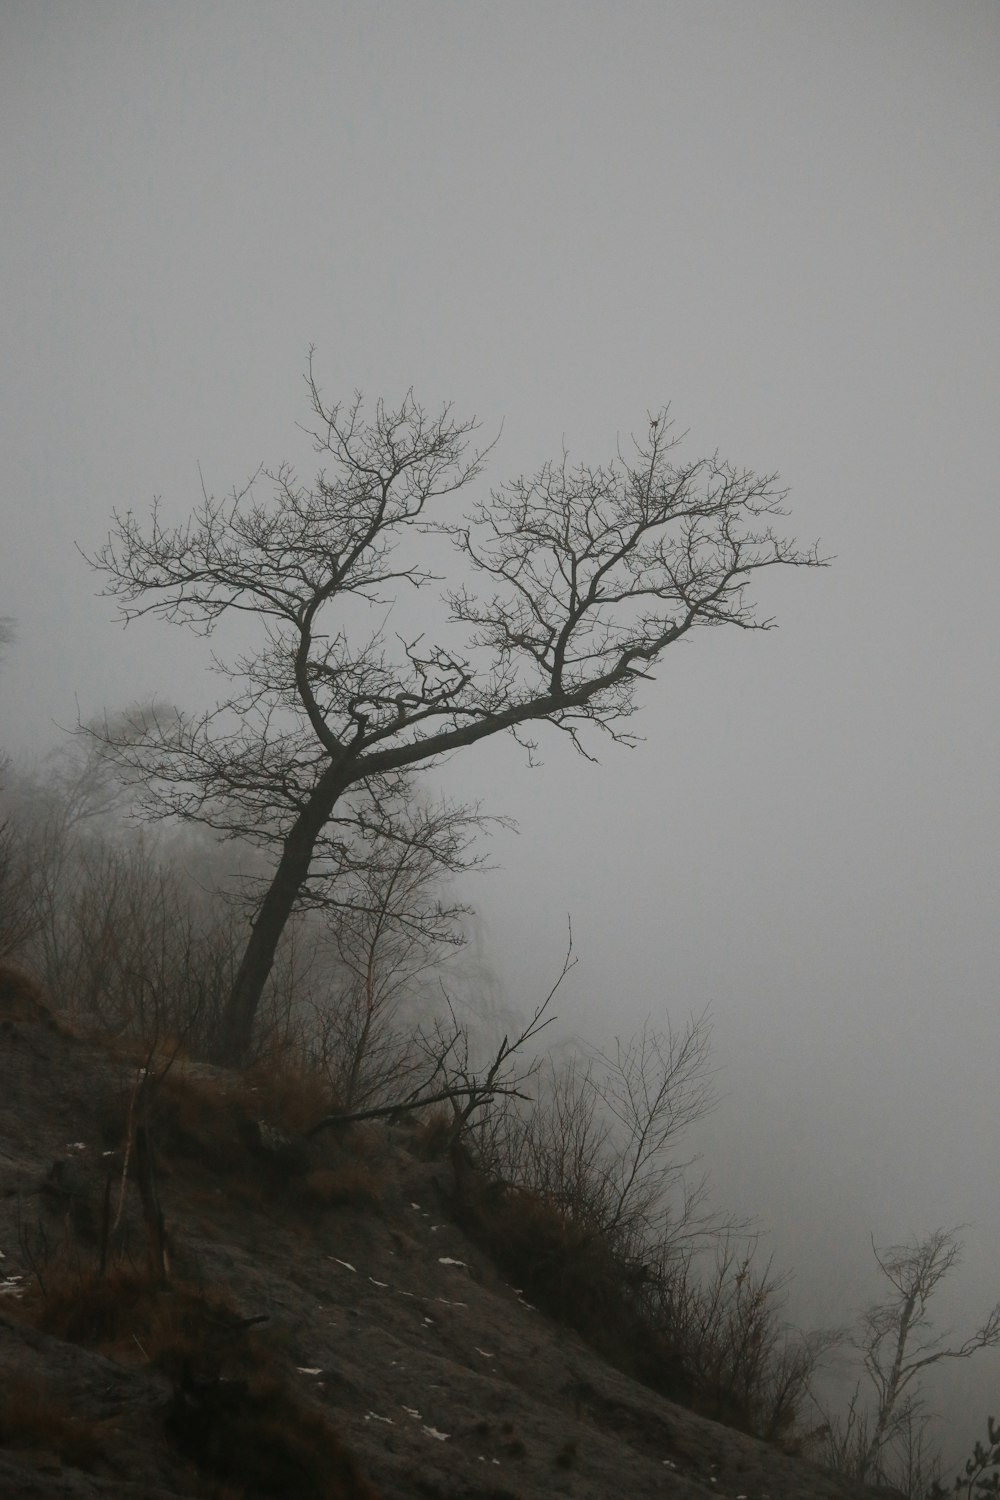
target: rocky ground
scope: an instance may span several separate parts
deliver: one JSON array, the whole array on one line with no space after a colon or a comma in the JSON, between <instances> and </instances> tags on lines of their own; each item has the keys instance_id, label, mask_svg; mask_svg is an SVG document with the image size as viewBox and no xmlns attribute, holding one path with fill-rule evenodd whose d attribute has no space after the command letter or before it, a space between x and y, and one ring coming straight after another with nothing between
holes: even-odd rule
<instances>
[{"instance_id":1,"label":"rocky ground","mask_svg":"<svg viewBox=\"0 0 1000 1500\"><path fill-rule=\"evenodd\" d=\"M532 1307L453 1221L449 1167L416 1158L398 1129L324 1131L307 1146L253 1140L245 1098L226 1075L176 1062L146 1102L136 1093L136 1061L68 1035L24 994L0 990L0 1495L22 1498L298 1496L523 1500L725 1496L732 1500L842 1500L863 1493L803 1461L672 1404L610 1367L578 1339ZM148 1125L168 1243L169 1281L162 1290L148 1271L150 1213L143 1211L134 1146L118 1216L130 1112Z\"/></svg>"}]
</instances>

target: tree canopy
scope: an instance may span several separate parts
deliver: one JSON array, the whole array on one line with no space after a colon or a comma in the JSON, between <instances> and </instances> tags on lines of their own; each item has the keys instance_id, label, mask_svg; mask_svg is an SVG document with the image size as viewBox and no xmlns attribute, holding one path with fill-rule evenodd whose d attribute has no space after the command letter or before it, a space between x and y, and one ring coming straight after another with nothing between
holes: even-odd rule
<instances>
[{"instance_id":1,"label":"tree canopy","mask_svg":"<svg viewBox=\"0 0 1000 1500\"><path fill-rule=\"evenodd\" d=\"M140 709L94 730L134 782L147 814L180 816L274 845L277 861L234 986L223 1051L234 1059L246 1054L257 1004L284 926L296 904L332 887L379 840L417 837L451 870L462 866L479 810L434 808L413 820L413 770L490 735L508 732L532 749L542 724L562 731L589 757L588 729L632 745L637 684L649 679L663 651L697 627L728 625L766 631L774 621L758 615L750 590L754 575L768 568L821 565L819 552L780 535L775 522L786 514L777 478L733 466L716 455L682 463L667 411L650 416L641 435L599 467L560 459L494 488L461 511L456 497L480 478L489 450L473 446L478 423L457 419L448 405L432 415L409 393L399 406L325 403L310 366L307 377L314 445L324 465L312 485L303 485L291 465L258 470L251 482L222 500L207 494L185 524L170 527L155 503L150 521L116 512L107 543L92 560L126 621L150 614L210 636L227 614L251 615L259 628L256 647L216 666L230 684L228 694L208 713ZM439 584L439 629L388 634L388 615L395 598Z\"/></svg>"}]
</instances>

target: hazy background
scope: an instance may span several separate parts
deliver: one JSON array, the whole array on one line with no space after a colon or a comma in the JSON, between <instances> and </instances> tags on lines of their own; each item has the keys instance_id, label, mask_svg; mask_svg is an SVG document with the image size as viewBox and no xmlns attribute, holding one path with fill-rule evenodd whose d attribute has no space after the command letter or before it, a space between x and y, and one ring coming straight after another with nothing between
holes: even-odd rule
<instances>
[{"instance_id":1,"label":"hazy background","mask_svg":"<svg viewBox=\"0 0 1000 1500\"><path fill-rule=\"evenodd\" d=\"M560 1006L567 1030L598 1038L654 1017L711 1007L722 1103L698 1136L721 1204L759 1216L780 1264L797 1272L793 1311L807 1322L842 1322L873 1290L870 1246L965 1221L969 1253L938 1305L943 1322L977 1315L1000 1295L996 1038L998 847L997 420L1000 409L1000 5L984 3L472 3L5 3L0 4L3 342L0 613L16 617L18 638L0 672L1 747L29 755L46 750L75 719L155 693L193 708L215 690L198 643L161 625L121 630L74 546L99 547L113 507L145 509L155 492L178 518L196 502L200 476L217 493L287 456L310 474L302 374L310 343L326 396L415 394L505 427L489 473L497 481L559 452L598 462L668 399L693 455L713 450L788 483L794 532L838 557L830 572L763 578L758 595L783 628L770 636L706 631L667 655L636 725L647 741L632 754L603 745L595 768L552 735L534 772L511 742L486 742L445 768L448 790L519 819L521 836L496 839L500 870L473 883L489 977L513 1003L534 1004L555 977L571 912L581 961ZM1000 1359L949 1370L947 1403L963 1445L1000 1409Z\"/></svg>"}]
</instances>

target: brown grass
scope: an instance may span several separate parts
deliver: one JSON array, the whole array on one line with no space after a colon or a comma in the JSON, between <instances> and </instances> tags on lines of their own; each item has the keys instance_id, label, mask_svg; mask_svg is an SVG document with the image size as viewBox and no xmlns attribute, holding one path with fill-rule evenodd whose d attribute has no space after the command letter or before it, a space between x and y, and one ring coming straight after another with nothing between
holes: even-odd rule
<instances>
[{"instance_id":1,"label":"brown grass","mask_svg":"<svg viewBox=\"0 0 1000 1500\"><path fill-rule=\"evenodd\" d=\"M59 1266L47 1270L44 1292L33 1292L22 1304L25 1313L42 1332L133 1362L175 1363L178 1359L216 1347L244 1357L251 1353L247 1330L238 1310L223 1296L184 1282L166 1288L147 1274L119 1269L102 1276Z\"/></svg>"},{"instance_id":2,"label":"brown grass","mask_svg":"<svg viewBox=\"0 0 1000 1500\"><path fill-rule=\"evenodd\" d=\"M543 1196L523 1190L480 1181L459 1206L460 1221L522 1290L525 1299L577 1331L610 1362L671 1398L684 1400L690 1392L681 1363L663 1333L647 1321L630 1290L626 1269L601 1231L579 1223Z\"/></svg>"},{"instance_id":3,"label":"brown grass","mask_svg":"<svg viewBox=\"0 0 1000 1500\"><path fill-rule=\"evenodd\" d=\"M0 1391L0 1447L18 1450L39 1450L53 1454L64 1463L91 1472L104 1456L98 1428L92 1423L83 1421L69 1412L62 1400L41 1383L20 1379Z\"/></svg>"},{"instance_id":4,"label":"brown grass","mask_svg":"<svg viewBox=\"0 0 1000 1500\"><path fill-rule=\"evenodd\" d=\"M34 978L14 965L3 962L0 966L0 1019L26 1023L43 1022L53 1024L52 1012L43 988Z\"/></svg>"},{"instance_id":5,"label":"brown grass","mask_svg":"<svg viewBox=\"0 0 1000 1500\"><path fill-rule=\"evenodd\" d=\"M223 1076L201 1076L174 1069L156 1083L153 1089L150 1120L152 1136L158 1148L172 1161L201 1164L214 1174L227 1176L245 1170L249 1153L240 1138L239 1127L244 1112L235 1098L228 1079Z\"/></svg>"},{"instance_id":6,"label":"brown grass","mask_svg":"<svg viewBox=\"0 0 1000 1500\"><path fill-rule=\"evenodd\" d=\"M329 1082L324 1073L309 1064L291 1048L276 1048L238 1077L235 1096L246 1113L253 1118L262 1118L292 1135L301 1135L334 1109L336 1102L332 1095Z\"/></svg>"},{"instance_id":7,"label":"brown grass","mask_svg":"<svg viewBox=\"0 0 1000 1500\"><path fill-rule=\"evenodd\" d=\"M579 1225L549 1201L528 1191L500 1189L486 1192L475 1205L474 1220L477 1233L498 1260L524 1284L525 1295L544 1304L546 1308L564 1319L571 1309L576 1317L602 1318L618 1284L614 1258L600 1234Z\"/></svg>"},{"instance_id":8,"label":"brown grass","mask_svg":"<svg viewBox=\"0 0 1000 1500\"><path fill-rule=\"evenodd\" d=\"M175 1388L164 1423L169 1441L210 1481L215 1500L260 1500L277 1495L295 1496L297 1500L378 1500L351 1454L321 1416L286 1386L279 1373L278 1345L268 1331L256 1328L223 1296L186 1283L163 1287L147 1276L119 1270L103 1277L55 1268L46 1278L46 1292L36 1291L22 1310L40 1329L57 1337L94 1348L124 1363L154 1364L170 1377ZM9 1392L0 1404L0 1442L43 1448L84 1469L102 1456L98 1436L51 1400L26 1392L22 1401Z\"/></svg>"},{"instance_id":9,"label":"brown grass","mask_svg":"<svg viewBox=\"0 0 1000 1500\"><path fill-rule=\"evenodd\" d=\"M337 1207L356 1207L379 1211L382 1201L380 1184L370 1165L363 1161L349 1161L335 1168L317 1168L306 1174L297 1187L295 1196L298 1205L308 1210L321 1211Z\"/></svg>"},{"instance_id":10,"label":"brown grass","mask_svg":"<svg viewBox=\"0 0 1000 1500\"><path fill-rule=\"evenodd\" d=\"M454 1115L451 1111L441 1107L435 1107L428 1110L414 1126L407 1142L407 1147L414 1156L426 1160L435 1160L444 1156L451 1146L455 1127Z\"/></svg>"}]
</instances>

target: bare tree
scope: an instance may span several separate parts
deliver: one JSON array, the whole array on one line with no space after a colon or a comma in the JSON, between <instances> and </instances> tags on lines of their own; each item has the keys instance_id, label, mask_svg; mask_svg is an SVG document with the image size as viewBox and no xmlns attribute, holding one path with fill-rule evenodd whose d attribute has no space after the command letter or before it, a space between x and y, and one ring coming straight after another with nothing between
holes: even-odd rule
<instances>
[{"instance_id":1,"label":"bare tree","mask_svg":"<svg viewBox=\"0 0 1000 1500\"><path fill-rule=\"evenodd\" d=\"M256 649L215 665L232 684L229 695L207 714L141 712L126 726L108 724L96 732L139 786L145 810L209 823L222 832L270 842L277 851L274 869L229 997L224 1050L235 1061L247 1053L255 1014L285 922L310 887L330 888L358 830L392 823L410 799L412 770L502 731L533 747L532 725L548 724L567 733L585 755L581 731L589 725L626 744L638 686L665 651L698 625L767 629L772 620L758 618L748 592L754 574L775 566L819 565L816 547L803 550L773 529L784 512L775 476L759 476L713 457L680 465L665 411L650 419L645 435L603 467L571 466L567 459L515 480L456 517L450 498L481 474L485 452L468 450L476 422L461 422L446 408L432 417L408 395L395 411L379 401L369 419L358 395L350 404L326 406L309 367L312 438L330 469L304 488L290 465L259 472L248 486L223 501L206 494L189 521L170 528L156 505L148 528L131 511L117 515L106 546L92 560L127 621L150 614L210 636L225 615L252 615L264 638ZM458 553L458 585L441 596L446 607L441 634L433 640L417 625L388 641L387 624L391 606L406 591L427 587L449 539ZM262 474L273 486L270 505L254 499L253 484Z\"/></svg>"},{"instance_id":2,"label":"bare tree","mask_svg":"<svg viewBox=\"0 0 1000 1500\"><path fill-rule=\"evenodd\" d=\"M887 1300L873 1304L863 1313L854 1343L862 1357L867 1389L858 1384L843 1421L831 1421L826 1432L826 1457L831 1464L858 1481L875 1480L895 1482L919 1470L921 1486L932 1464L923 1447L923 1432L927 1419L918 1381L925 1370L944 1361L970 1358L980 1350L1000 1346L1000 1301L993 1307L985 1321L959 1344L945 1343L945 1335L933 1333L927 1306L939 1285L959 1262L963 1246L956 1229L939 1229L922 1241L880 1249L872 1247L881 1272L893 1290ZM893 1458L897 1448L899 1461L894 1469Z\"/></svg>"}]
</instances>

